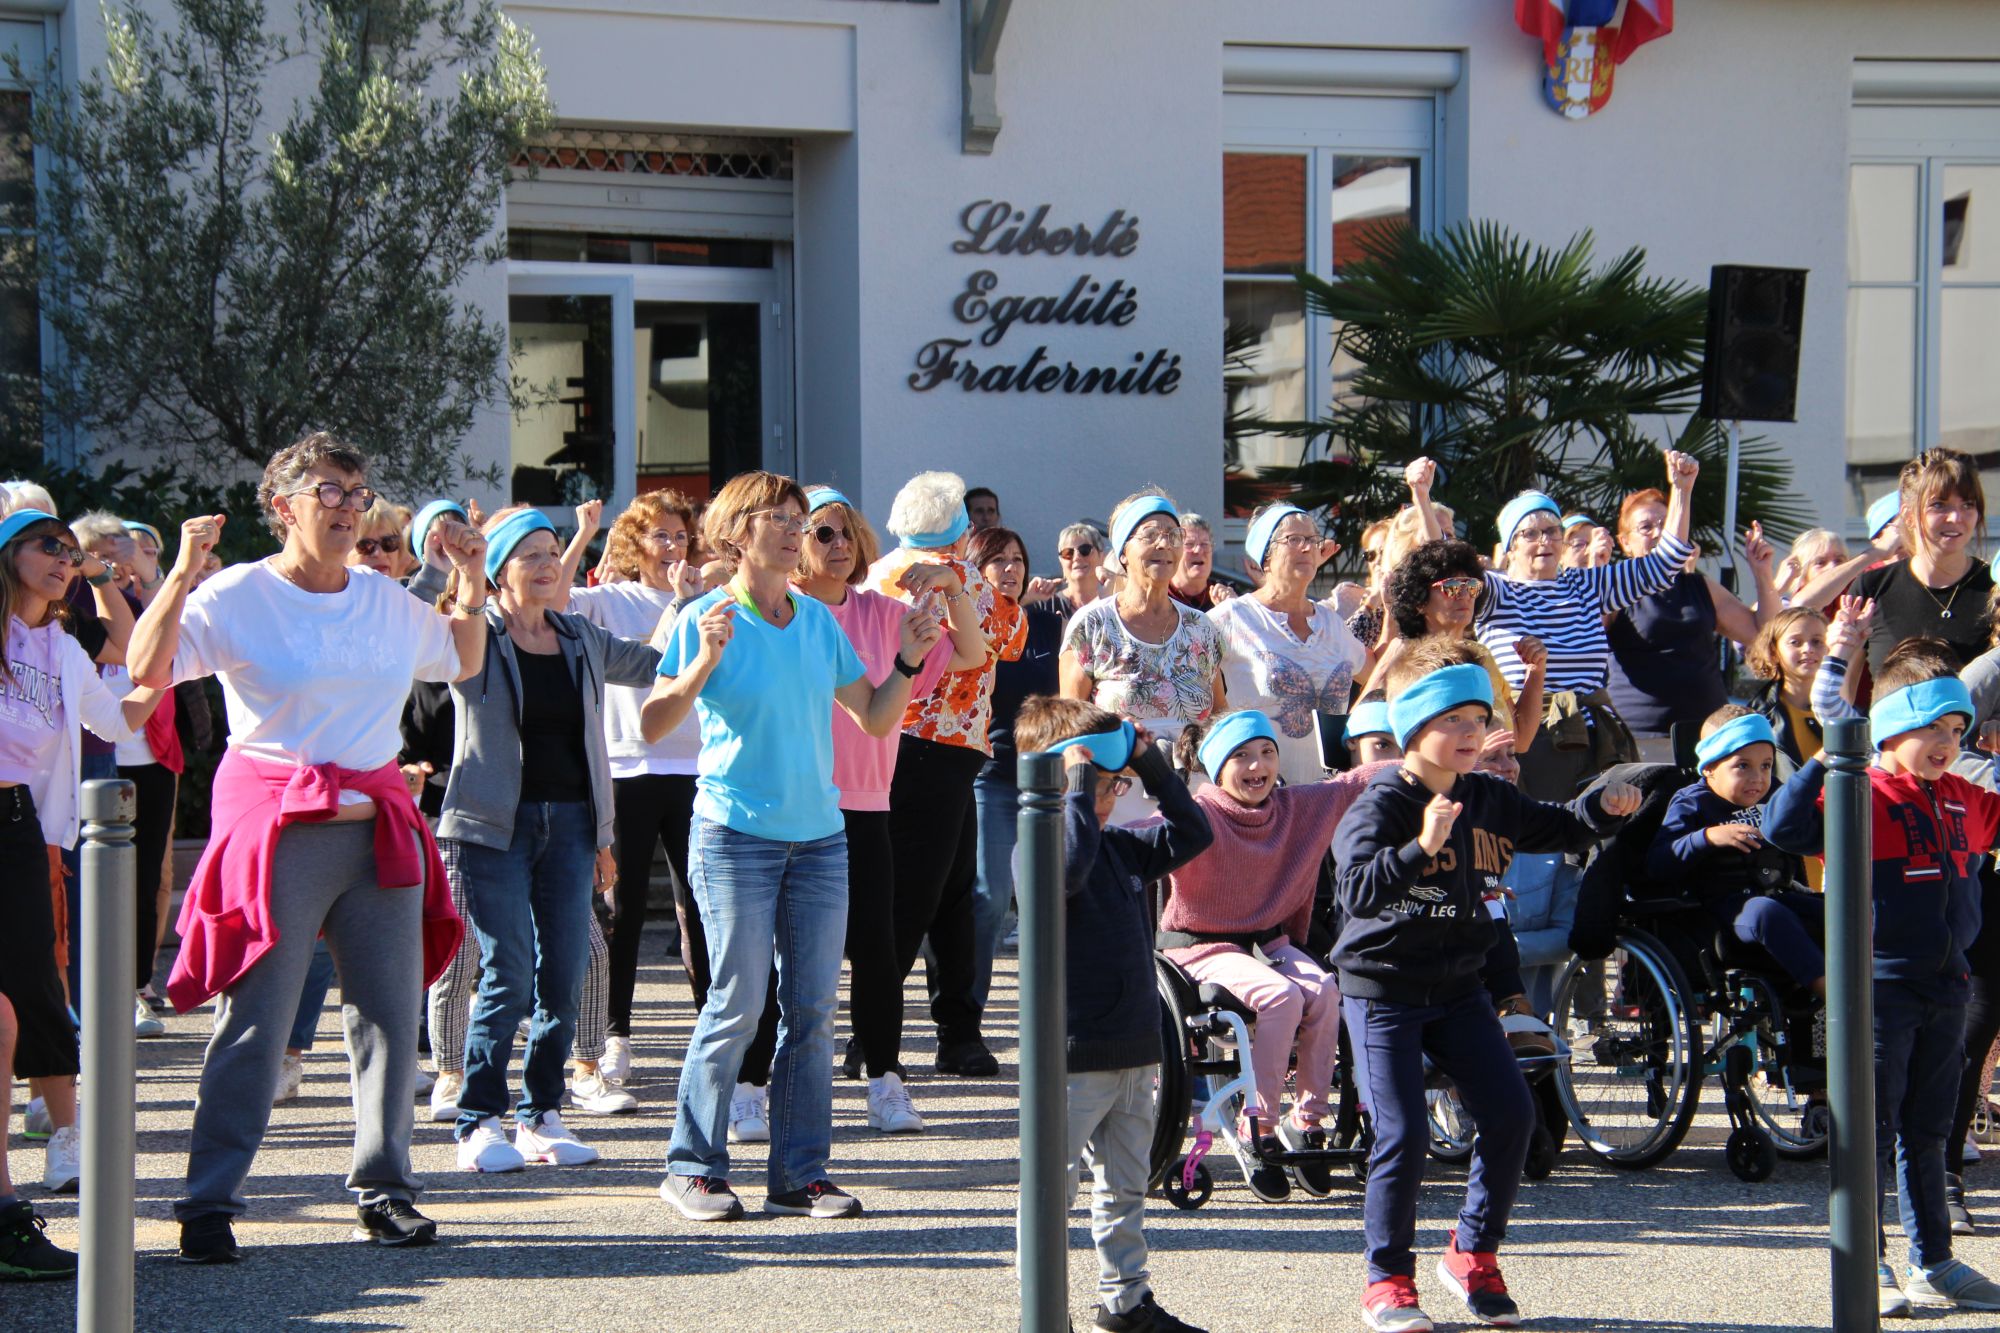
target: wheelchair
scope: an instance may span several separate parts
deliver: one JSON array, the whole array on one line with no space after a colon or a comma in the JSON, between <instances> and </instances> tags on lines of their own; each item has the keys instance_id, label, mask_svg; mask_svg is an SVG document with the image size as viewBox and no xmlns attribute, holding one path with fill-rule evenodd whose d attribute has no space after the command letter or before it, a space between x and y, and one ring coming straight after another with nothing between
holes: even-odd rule
<instances>
[{"instance_id":1,"label":"wheelchair","mask_svg":"<svg viewBox=\"0 0 2000 1333\"><path fill-rule=\"evenodd\" d=\"M1761 948L1741 942L1676 885L1651 883L1644 874L1644 858L1673 793L1697 776L1675 765L1624 765L1603 774L1597 784L1621 779L1641 788L1643 805L1599 851L1585 872L1571 944L1576 953L1554 986L1553 1025L1573 1056L1554 1076L1558 1095L1575 1133L1598 1161L1615 1168L1639 1170L1661 1163L1681 1144L1695 1120L1704 1080L1718 1080L1730 1128L1724 1158L1736 1177L1751 1183L1769 1178L1779 1158L1805 1160L1825 1153L1830 1125L1821 1040L1822 1007L1811 993L1795 985ZM1765 888L1790 882L1788 859L1766 847L1754 870Z\"/></svg>"},{"instance_id":2,"label":"wheelchair","mask_svg":"<svg viewBox=\"0 0 2000 1333\"><path fill-rule=\"evenodd\" d=\"M1527 1015L1506 1015L1500 1019L1504 1032L1535 1032L1549 1041L1554 1049L1548 1054L1517 1053L1516 1058L1534 1100L1536 1119L1523 1169L1524 1179L1543 1180L1553 1173L1568 1127L1565 1108L1555 1095L1558 1073L1571 1059L1570 1048L1552 1025ZM1451 1164L1463 1164L1471 1158L1476 1130L1450 1079L1426 1061L1426 1096L1428 1105L1429 1151L1432 1158Z\"/></svg>"}]
</instances>

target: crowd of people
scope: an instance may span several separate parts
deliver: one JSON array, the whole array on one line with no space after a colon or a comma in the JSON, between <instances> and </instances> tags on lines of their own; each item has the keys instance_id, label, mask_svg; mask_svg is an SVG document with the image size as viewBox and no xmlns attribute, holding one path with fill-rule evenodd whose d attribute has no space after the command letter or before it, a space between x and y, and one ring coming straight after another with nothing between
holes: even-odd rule
<instances>
[{"instance_id":1,"label":"crowd of people","mask_svg":"<svg viewBox=\"0 0 2000 1333\"><path fill-rule=\"evenodd\" d=\"M1371 1127L1362 1317L1376 1330L1421 1330L1414 1225L1428 1139L1424 1057L1450 1075L1477 1130L1464 1208L1437 1262L1441 1282L1487 1324L1519 1319L1498 1263L1536 1114L1503 1015L1547 1015L1549 971L1566 957L1566 907L1531 872L1604 841L1641 802L1612 766L1671 758L1675 732L1701 733L1648 865L1696 881L1719 926L1767 949L1797 985L1824 993L1816 862L1776 893L1744 869L1765 844L1816 857L1822 723L1864 714L1875 733L1878 1137L1911 1246L1908 1268L1882 1262L1883 1312L1917 1303L2000 1310L2000 1289L1951 1257L1951 1234L1971 1229L1959 1176L2000 1024L2000 925L1983 928L2000 803L1981 741L2000 749L1994 572L1976 557L1986 506L1973 460L1930 449L1869 512L1870 545L1854 555L1827 529L1802 533L1781 561L1755 522L1742 537L1740 596L1697 567L1691 457L1666 453L1663 486L1627 495L1610 527L1532 490L1508 500L1492 533L1472 533L1432 497L1434 463L1406 469L1407 504L1363 533L1366 580L1326 586L1336 546L1313 513L1279 501L1249 516L1241 579L1219 566L1213 526L1152 487L1061 530L1047 576L992 492L940 471L910 477L888 505L885 542L847 494L760 471L734 476L705 501L653 490L611 519L586 503L568 541L541 510L436 500L411 512L376 495L361 451L315 432L270 459L251 515L148 516L64 515L32 481L0 495L0 835L12 845L0 942L0 1106L24 1077L49 1191L77 1187L76 850L80 783L117 774L138 792L134 1035L214 1001L177 1216L184 1263L231 1263L272 1105L298 1093L300 1059L336 979L353 1083L355 1237L392 1247L433 1241L409 1157L421 1097L474 1173L597 1161L573 1119L635 1110L634 1064L679 1065L662 1200L700 1223L741 1218L735 1163L763 1156L765 1212L829 1219L864 1214L831 1163L835 1072L864 1082L871 1130L922 1133L923 1075L906 1064L904 987L923 959L937 1075L994 1077L985 1013L1013 902L1017 755L1057 750L1066 767L1069 1158L1091 1165L1102 1330L1188 1330L1150 1291L1142 1220L1160 1044L1153 953L1233 993L1258 1019L1244 1130L1298 1150L1325 1145L1342 1028ZM684 1051L635 1045L634 999L656 857L665 852L676 953L699 1016ZM207 843L182 902L170 975L158 986L179 782L192 756L215 752ZM10 1182L0 1143L0 1278L65 1277L75 1269ZM226 524L262 523L277 552L223 568L214 551ZM1723 640L1744 650L1748 689L1730 675Z\"/></svg>"}]
</instances>

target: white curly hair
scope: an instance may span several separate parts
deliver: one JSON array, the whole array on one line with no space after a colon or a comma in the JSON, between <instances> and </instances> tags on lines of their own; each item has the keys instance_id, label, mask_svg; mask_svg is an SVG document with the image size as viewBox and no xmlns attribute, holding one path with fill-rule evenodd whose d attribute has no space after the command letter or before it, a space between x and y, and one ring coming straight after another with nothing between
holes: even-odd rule
<instances>
[{"instance_id":1,"label":"white curly hair","mask_svg":"<svg viewBox=\"0 0 2000 1333\"><path fill-rule=\"evenodd\" d=\"M959 475L946 471L927 471L915 475L906 482L894 497L887 525L888 532L900 539L911 536L942 532L953 526L964 512L965 483Z\"/></svg>"}]
</instances>

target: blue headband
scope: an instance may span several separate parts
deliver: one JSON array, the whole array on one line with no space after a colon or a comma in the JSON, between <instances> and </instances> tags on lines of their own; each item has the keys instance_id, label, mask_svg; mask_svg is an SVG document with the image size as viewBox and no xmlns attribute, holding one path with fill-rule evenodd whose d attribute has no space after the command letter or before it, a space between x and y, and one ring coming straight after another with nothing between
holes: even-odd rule
<instances>
[{"instance_id":1,"label":"blue headband","mask_svg":"<svg viewBox=\"0 0 2000 1333\"><path fill-rule=\"evenodd\" d=\"M26 529L40 522L61 522L55 516L40 510L26 509L13 512L0 521L0 548L7 546L17 539Z\"/></svg>"},{"instance_id":2,"label":"blue headband","mask_svg":"<svg viewBox=\"0 0 2000 1333\"><path fill-rule=\"evenodd\" d=\"M1391 728L1399 746L1407 750L1411 737L1427 722L1452 708L1468 703L1482 704L1491 715L1494 699L1490 676L1482 665L1467 663L1439 669L1419 678L1389 704Z\"/></svg>"},{"instance_id":3,"label":"blue headband","mask_svg":"<svg viewBox=\"0 0 2000 1333\"><path fill-rule=\"evenodd\" d=\"M501 569L521 542L531 534L542 531L555 532L554 525L539 510L526 509L508 516L488 535L485 568L488 580L497 583Z\"/></svg>"},{"instance_id":4,"label":"blue headband","mask_svg":"<svg viewBox=\"0 0 2000 1333\"><path fill-rule=\"evenodd\" d=\"M1110 552L1122 557L1122 550L1136 528L1143 520L1156 514L1164 514L1179 524L1179 514L1172 501L1163 496L1149 495L1126 506L1116 519L1110 535Z\"/></svg>"},{"instance_id":5,"label":"blue headband","mask_svg":"<svg viewBox=\"0 0 2000 1333\"><path fill-rule=\"evenodd\" d=\"M469 521L469 516L463 506L449 499L440 499L428 503L419 510L412 521L410 537L412 556L420 561L426 558L425 545L429 530L441 516L450 515L462 521Z\"/></svg>"},{"instance_id":6,"label":"blue headband","mask_svg":"<svg viewBox=\"0 0 2000 1333\"><path fill-rule=\"evenodd\" d=\"M164 549L164 540L160 531L152 525L140 521L124 520L123 525L129 534L136 535L142 532L151 536L157 545Z\"/></svg>"},{"instance_id":7,"label":"blue headband","mask_svg":"<svg viewBox=\"0 0 2000 1333\"><path fill-rule=\"evenodd\" d=\"M1732 719L1698 742L1695 748L1698 769L1704 770L1752 744L1765 743L1776 746L1776 736L1769 722L1761 713L1752 713Z\"/></svg>"},{"instance_id":8,"label":"blue headband","mask_svg":"<svg viewBox=\"0 0 2000 1333\"><path fill-rule=\"evenodd\" d=\"M1899 517L1901 502L1900 492L1892 492L1880 497L1867 508L1866 515L1868 537L1871 541Z\"/></svg>"},{"instance_id":9,"label":"blue headband","mask_svg":"<svg viewBox=\"0 0 2000 1333\"><path fill-rule=\"evenodd\" d=\"M1309 517L1304 510L1289 504L1280 504L1269 509L1251 524L1245 540L1245 554L1254 566L1263 567L1268 549L1278 527L1285 519L1293 515Z\"/></svg>"},{"instance_id":10,"label":"blue headband","mask_svg":"<svg viewBox=\"0 0 2000 1333\"><path fill-rule=\"evenodd\" d=\"M1560 509L1550 497L1537 491L1526 491L1516 496L1502 508L1497 522L1502 552L1509 548L1516 530L1529 515L1538 512L1547 512L1561 518Z\"/></svg>"},{"instance_id":11,"label":"blue headband","mask_svg":"<svg viewBox=\"0 0 2000 1333\"><path fill-rule=\"evenodd\" d=\"M1049 747L1049 753L1057 753L1075 747L1084 749L1090 756L1095 767L1114 773L1126 768L1130 760L1136 743L1136 730L1130 721L1122 721L1117 731L1088 733L1068 738Z\"/></svg>"},{"instance_id":12,"label":"blue headband","mask_svg":"<svg viewBox=\"0 0 2000 1333\"><path fill-rule=\"evenodd\" d=\"M1267 715L1258 710L1243 710L1229 713L1213 724L1198 746L1197 754L1202 768L1212 779L1219 779L1221 768L1238 748L1257 738L1269 739L1275 745L1278 740L1276 730Z\"/></svg>"},{"instance_id":13,"label":"blue headband","mask_svg":"<svg viewBox=\"0 0 2000 1333\"><path fill-rule=\"evenodd\" d=\"M1562 528L1566 532L1577 526L1584 525L1596 526L1595 520L1585 513L1574 513L1562 518Z\"/></svg>"},{"instance_id":14,"label":"blue headband","mask_svg":"<svg viewBox=\"0 0 2000 1333\"><path fill-rule=\"evenodd\" d=\"M900 544L905 547L925 549L934 549L952 546L963 536L970 526L970 516L961 503L951 521L942 529L936 532L908 534L900 536Z\"/></svg>"},{"instance_id":15,"label":"blue headband","mask_svg":"<svg viewBox=\"0 0 2000 1333\"><path fill-rule=\"evenodd\" d=\"M1989 572L1996 582L2000 582L2000 554L1996 554L1989 566Z\"/></svg>"},{"instance_id":16,"label":"blue headband","mask_svg":"<svg viewBox=\"0 0 2000 1333\"><path fill-rule=\"evenodd\" d=\"M815 487L806 491L806 499L808 515L827 505L838 503L852 510L857 508L851 500L840 491L831 487Z\"/></svg>"},{"instance_id":17,"label":"blue headband","mask_svg":"<svg viewBox=\"0 0 2000 1333\"><path fill-rule=\"evenodd\" d=\"M1957 676L1947 676L1913 684L1877 700L1869 711L1870 737L1873 748L1879 750L1896 736L1926 727L1953 713L1965 715L1968 727L1976 716L1969 690Z\"/></svg>"},{"instance_id":18,"label":"blue headband","mask_svg":"<svg viewBox=\"0 0 2000 1333\"><path fill-rule=\"evenodd\" d=\"M1389 702L1379 699L1354 705L1349 715L1346 726L1346 736L1351 741L1362 736L1378 734L1393 735Z\"/></svg>"}]
</instances>

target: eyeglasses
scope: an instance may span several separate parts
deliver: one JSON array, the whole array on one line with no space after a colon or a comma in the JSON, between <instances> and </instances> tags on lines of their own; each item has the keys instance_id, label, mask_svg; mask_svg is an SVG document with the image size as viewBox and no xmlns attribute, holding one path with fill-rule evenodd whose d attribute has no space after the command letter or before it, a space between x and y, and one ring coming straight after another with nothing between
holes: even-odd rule
<instances>
[{"instance_id":1,"label":"eyeglasses","mask_svg":"<svg viewBox=\"0 0 2000 1333\"><path fill-rule=\"evenodd\" d=\"M1554 544L1560 540L1561 530L1557 525L1544 527L1531 529L1524 527L1516 532L1515 541L1522 545L1532 545L1545 543Z\"/></svg>"},{"instance_id":2,"label":"eyeglasses","mask_svg":"<svg viewBox=\"0 0 2000 1333\"><path fill-rule=\"evenodd\" d=\"M48 535L35 540L33 544L43 555L56 559L66 559L72 567L80 567L86 557L84 552L77 546L52 535Z\"/></svg>"},{"instance_id":3,"label":"eyeglasses","mask_svg":"<svg viewBox=\"0 0 2000 1333\"><path fill-rule=\"evenodd\" d=\"M1320 540L1315 536L1303 534L1288 534L1272 538L1271 544L1302 552L1316 549Z\"/></svg>"},{"instance_id":4,"label":"eyeglasses","mask_svg":"<svg viewBox=\"0 0 2000 1333\"><path fill-rule=\"evenodd\" d=\"M1463 576L1455 576L1432 581L1431 588L1450 598L1463 598L1475 595L1480 590L1481 580Z\"/></svg>"},{"instance_id":5,"label":"eyeglasses","mask_svg":"<svg viewBox=\"0 0 2000 1333\"><path fill-rule=\"evenodd\" d=\"M1066 561L1089 558L1097 553L1097 547L1091 543L1082 543L1072 548L1063 548L1058 551L1059 557Z\"/></svg>"},{"instance_id":6,"label":"eyeglasses","mask_svg":"<svg viewBox=\"0 0 2000 1333\"><path fill-rule=\"evenodd\" d=\"M355 548L362 556L373 556L379 551L384 554L394 554L402 550L402 537L391 534L378 538L360 538L355 543Z\"/></svg>"},{"instance_id":7,"label":"eyeglasses","mask_svg":"<svg viewBox=\"0 0 2000 1333\"><path fill-rule=\"evenodd\" d=\"M767 520L782 533L795 534L805 532L809 521L806 516L794 513L786 513L776 510L754 511L752 517L761 517Z\"/></svg>"},{"instance_id":8,"label":"eyeglasses","mask_svg":"<svg viewBox=\"0 0 2000 1333\"><path fill-rule=\"evenodd\" d=\"M682 546L688 543L690 536L687 532L670 532L662 530L655 530L647 533L647 540L657 544L672 546Z\"/></svg>"},{"instance_id":9,"label":"eyeglasses","mask_svg":"<svg viewBox=\"0 0 2000 1333\"><path fill-rule=\"evenodd\" d=\"M1179 548L1184 544L1184 533L1180 527L1166 524L1161 524L1135 531L1128 540L1158 547Z\"/></svg>"},{"instance_id":10,"label":"eyeglasses","mask_svg":"<svg viewBox=\"0 0 2000 1333\"><path fill-rule=\"evenodd\" d=\"M836 540L851 541L850 533L843 529L839 529L827 524L822 524L812 529L812 535L817 543L824 546L831 546Z\"/></svg>"},{"instance_id":11,"label":"eyeglasses","mask_svg":"<svg viewBox=\"0 0 2000 1333\"><path fill-rule=\"evenodd\" d=\"M1125 796L1132 788L1133 780L1125 775L1107 777L1099 777L1097 784L1098 795Z\"/></svg>"},{"instance_id":12,"label":"eyeglasses","mask_svg":"<svg viewBox=\"0 0 2000 1333\"><path fill-rule=\"evenodd\" d=\"M376 492L366 485L343 489L338 483L327 481L308 488L302 488L288 494L294 496L314 494L324 509L335 510L347 507L359 512L364 512L372 507L377 497Z\"/></svg>"}]
</instances>

